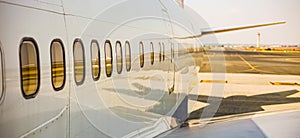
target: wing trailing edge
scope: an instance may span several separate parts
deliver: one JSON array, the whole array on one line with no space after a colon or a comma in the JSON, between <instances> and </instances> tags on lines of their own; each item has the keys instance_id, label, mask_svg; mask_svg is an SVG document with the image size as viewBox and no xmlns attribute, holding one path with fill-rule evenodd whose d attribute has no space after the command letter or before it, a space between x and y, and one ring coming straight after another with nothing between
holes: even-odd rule
<instances>
[{"instance_id":1,"label":"wing trailing edge","mask_svg":"<svg viewBox=\"0 0 300 138\"><path fill-rule=\"evenodd\" d=\"M181 37L174 37L174 39L188 39L199 38L205 35L207 35L221 33L236 31L241 30L249 29L261 27L271 26L276 25L283 24L287 23L285 21L282 21L278 22L266 23L262 24L250 25L234 27L220 28L215 28L205 29L201 30L201 34L191 36Z\"/></svg>"}]
</instances>

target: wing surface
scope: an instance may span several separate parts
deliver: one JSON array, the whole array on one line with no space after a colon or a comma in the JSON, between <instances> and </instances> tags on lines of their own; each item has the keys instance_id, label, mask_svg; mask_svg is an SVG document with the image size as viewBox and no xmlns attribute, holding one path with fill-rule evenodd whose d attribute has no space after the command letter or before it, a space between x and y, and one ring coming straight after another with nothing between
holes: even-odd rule
<instances>
[{"instance_id":1,"label":"wing surface","mask_svg":"<svg viewBox=\"0 0 300 138\"><path fill-rule=\"evenodd\" d=\"M191 36L179 37L174 37L174 39L189 39L203 37L201 36L207 35L221 33L236 31L241 30L256 28L261 27L271 26L275 25L284 24L287 22L283 21L279 21L281 22L276 22L260 24L252 25L239 26L235 27L218 28L216 28L202 29L201 32L201 34Z\"/></svg>"}]
</instances>

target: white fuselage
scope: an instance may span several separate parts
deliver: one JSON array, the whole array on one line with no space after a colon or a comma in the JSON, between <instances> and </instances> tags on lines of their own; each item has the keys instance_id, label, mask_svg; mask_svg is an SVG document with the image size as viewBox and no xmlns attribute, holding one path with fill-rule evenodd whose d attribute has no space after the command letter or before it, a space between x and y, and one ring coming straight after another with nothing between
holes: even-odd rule
<instances>
[{"instance_id":1,"label":"white fuselage","mask_svg":"<svg viewBox=\"0 0 300 138\"><path fill-rule=\"evenodd\" d=\"M182 73L176 62L178 55L176 51L183 49L171 38L175 35L189 35L192 31L192 26L182 9L172 0L92 0L84 1L74 0L0 0L0 16L1 22L0 26L1 70L1 77L0 132L0 137L141 137L145 136L152 137L184 122L187 116L187 94L190 82L194 76L188 72ZM62 43L63 54L51 55L51 46L55 39ZM63 67L54 67L53 58L62 59L64 54ZM30 53L31 47L27 48L31 41L36 42L35 53ZM81 42L83 50L74 46L77 40ZM127 41L130 46L130 52L124 47ZM99 48L92 49L91 44L96 44ZM116 45L121 44L121 52ZM106 47L109 41L112 48ZM98 59L93 52L100 55ZM108 59L113 59L110 64ZM143 66L141 59L143 55ZM53 83L58 80L58 84Z\"/></svg>"}]
</instances>

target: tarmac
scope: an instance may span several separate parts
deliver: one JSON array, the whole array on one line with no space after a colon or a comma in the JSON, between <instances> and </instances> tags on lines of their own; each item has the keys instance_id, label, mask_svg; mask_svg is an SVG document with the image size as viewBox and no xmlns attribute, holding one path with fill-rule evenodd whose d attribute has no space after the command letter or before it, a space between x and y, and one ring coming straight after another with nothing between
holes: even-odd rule
<instances>
[{"instance_id":1,"label":"tarmac","mask_svg":"<svg viewBox=\"0 0 300 138\"><path fill-rule=\"evenodd\" d=\"M299 132L300 123L300 53L272 52L262 52L248 51L243 48L225 48L219 47L209 49L205 51L192 53L190 54L194 59L194 63L199 67L198 82L193 82L197 85L196 91L189 92L189 105L188 110L190 114L187 122L188 126L182 128L178 127L157 137L300 137L300 130Z\"/></svg>"},{"instance_id":2,"label":"tarmac","mask_svg":"<svg viewBox=\"0 0 300 138\"><path fill-rule=\"evenodd\" d=\"M201 68L200 72L224 73L241 73L262 74L288 75L300 75L300 53L291 52L291 53L267 51L263 52L258 52L245 50L242 48L216 48L214 49L207 50L203 52L194 53L193 56L197 64ZM214 69L222 66L226 66L224 70Z\"/></svg>"}]
</instances>

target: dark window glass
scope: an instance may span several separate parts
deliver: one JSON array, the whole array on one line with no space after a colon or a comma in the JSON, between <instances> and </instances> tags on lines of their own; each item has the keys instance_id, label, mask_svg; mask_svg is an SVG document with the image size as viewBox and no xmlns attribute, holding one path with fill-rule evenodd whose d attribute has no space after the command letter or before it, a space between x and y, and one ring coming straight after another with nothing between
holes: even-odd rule
<instances>
[{"instance_id":1,"label":"dark window glass","mask_svg":"<svg viewBox=\"0 0 300 138\"><path fill-rule=\"evenodd\" d=\"M100 76L101 67L100 60L100 51L98 43L96 40L92 40L91 45L91 49L90 47L91 53L91 58L92 74L93 80L95 81L99 80Z\"/></svg>"},{"instance_id":2,"label":"dark window glass","mask_svg":"<svg viewBox=\"0 0 300 138\"><path fill-rule=\"evenodd\" d=\"M81 40L79 39L75 39L73 46L73 52L74 68L74 75L75 81L77 85L82 85L84 81L85 77L85 57L83 44Z\"/></svg>"},{"instance_id":3,"label":"dark window glass","mask_svg":"<svg viewBox=\"0 0 300 138\"><path fill-rule=\"evenodd\" d=\"M58 91L62 89L63 89L65 82L66 75L65 62L65 55L62 41L58 39L56 39L52 41L50 49L51 55L51 66L52 84L54 89Z\"/></svg>"},{"instance_id":4,"label":"dark window glass","mask_svg":"<svg viewBox=\"0 0 300 138\"><path fill-rule=\"evenodd\" d=\"M112 49L111 44L109 40L106 40L105 45L105 61L106 73L107 77L111 77L112 73L112 68L113 70L112 65L113 60L112 57Z\"/></svg>"},{"instance_id":5,"label":"dark window glass","mask_svg":"<svg viewBox=\"0 0 300 138\"><path fill-rule=\"evenodd\" d=\"M117 41L116 44L116 58L117 70L118 74L121 74L122 72L123 65L122 50L121 42L119 41Z\"/></svg>"},{"instance_id":6,"label":"dark window glass","mask_svg":"<svg viewBox=\"0 0 300 138\"><path fill-rule=\"evenodd\" d=\"M19 52L20 54L19 56L20 60L21 80L21 87L23 96L27 99L34 98L36 95L39 89L40 81L40 75L39 56L38 51L37 44L34 39L30 38L24 38L21 43Z\"/></svg>"},{"instance_id":7,"label":"dark window glass","mask_svg":"<svg viewBox=\"0 0 300 138\"><path fill-rule=\"evenodd\" d=\"M126 41L125 44L125 52L126 64L126 68L127 72L129 72L131 68L131 50L130 45L128 41Z\"/></svg>"},{"instance_id":8,"label":"dark window glass","mask_svg":"<svg viewBox=\"0 0 300 138\"><path fill-rule=\"evenodd\" d=\"M139 43L140 59L140 67L143 68L144 64L144 47L142 42Z\"/></svg>"},{"instance_id":9,"label":"dark window glass","mask_svg":"<svg viewBox=\"0 0 300 138\"><path fill-rule=\"evenodd\" d=\"M150 44L151 51L150 54L150 60L152 66L154 63L154 47L152 41Z\"/></svg>"}]
</instances>

